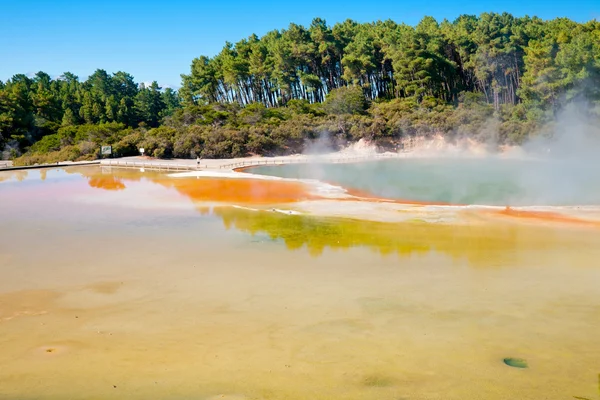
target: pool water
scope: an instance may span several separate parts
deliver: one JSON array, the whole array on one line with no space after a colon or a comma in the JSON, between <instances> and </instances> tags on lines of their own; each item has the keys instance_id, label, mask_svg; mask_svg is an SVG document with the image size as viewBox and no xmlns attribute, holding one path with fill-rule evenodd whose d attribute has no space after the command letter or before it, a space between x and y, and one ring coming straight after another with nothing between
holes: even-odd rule
<instances>
[{"instance_id":1,"label":"pool water","mask_svg":"<svg viewBox=\"0 0 600 400\"><path fill-rule=\"evenodd\" d=\"M173 178L159 173L85 167L0 174L0 399L336 399L534 399L597 398L600 367L600 342L598 338L600 315L600 231L589 227L492 222L458 225L417 222L393 223L343 218L328 218L272 212L269 201L276 207L307 201L304 187L277 183L249 185L229 180Z\"/></svg>"},{"instance_id":2,"label":"pool water","mask_svg":"<svg viewBox=\"0 0 600 400\"><path fill-rule=\"evenodd\" d=\"M541 160L509 159L496 157L480 158L448 158L433 159L423 158L401 159L389 159L367 162L343 164L322 164L316 163L253 167L245 171L252 173L298 179L315 179L337 184L346 188L369 192L373 195L386 198L457 204L469 204L509 206L538 205L600 205L600 170L584 160Z\"/></svg>"}]
</instances>

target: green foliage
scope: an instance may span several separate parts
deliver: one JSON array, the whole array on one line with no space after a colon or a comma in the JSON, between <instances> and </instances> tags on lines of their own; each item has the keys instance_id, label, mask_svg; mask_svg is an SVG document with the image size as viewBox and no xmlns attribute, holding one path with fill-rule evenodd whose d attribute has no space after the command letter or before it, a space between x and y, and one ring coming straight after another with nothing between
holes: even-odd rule
<instances>
[{"instance_id":1,"label":"green foliage","mask_svg":"<svg viewBox=\"0 0 600 400\"><path fill-rule=\"evenodd\" d=\"M103 70L98 70L84 82L80 82L77 76L67 72L57 79L53 80L45 72L39 72L32 78L22 75L16 75L0 86L0 150L6 143L15 142L24 150L45 136L57 134L62 127L72 127L85 126L88 132L79 131L62 144L66 145L85 140L98 141L107 139L115 130L142 125L153 127L158 126L161 120L174 114L180 107L179 95L171 89L162 90L155 82L147 88L143 84L137 85L130 74L120 72L110 75ZM97 129L91 127L99 124L105 127ZM86 138L86 134L93 137Z\"/></svg>"},{"instance_id":2,"label":"green foliage","mask_svg":"<svg viewBox=\"0 0 600 400\"><path fill-rule=\"evenodd\" d=\"M362 89L356 86L352 86L350 87L343 87L332 90L327 96L324 106L325 111L331 114L337 115L346 114L360 114L364 112L367 106L365 98Z\"/></svg>"},{"instance_id":3,"label":"green foliage","mask_svg":"<svg viewBox=\"0 0 600 400\"><path fill-rule=\"evenodd\" d=\"M286 106L292 115L295 114L311 114L316 115L318 112L313 105L310 104L307 100L301 99L293 99L288 102Z\"/></svg>"},{"instance_id":4,"label":"green foliage","mask_svg":"<svg viewBox=\"0 0 600 400\"><path fill-rule=\"evenodd\" d=\"M264 123L277 124L284 119L284 115L277 109L267 108L261 103L251 103L246 106L240 111L239 115L239 119L241 123L249 125L254 125L260 123Z\"/></svg>"},{"instance_id":5,"label":"green foliage","mask_svg":"<svg viewBox=\"0 0 600 400\"><path fill-rule=\"evenodd\" d=\"M305 144L327 132L336 147L362 138L386 145L410 137L439 134L451 139L467 136L485 142L522 143L570 102L585 100L600 115L600 22L578 23L563 18L547 21L534 17L515 17L506 13L484 13L479 16L462 15L453 22L425 17L414 27L387 20L364 24L349 20L330 26L323 19L315 18L308 28L295 24L260 36L252 35L235 43L227 43L216 57L201 56L193 60L189 73L183 76L180 91L136 83L131 75L121 72L111 74L99 69L84 82L67 72L57 80L40 71L33 78L20 74L0 84L0 149L9 144L11 149L28 152L18 162L34 163L43 160L95 158L101 145L112 145L114 156L137 155L139 147L145 147L148 155L159 157L233 157L254 154L285 154L303 151Z\"/></svg>"},{"instance_id":6,"label":"green foliage","mask_svg":"<svg viewBox=\"0 0 600 400\"><path fill-rule=\"evenodd\" d=\"M59 150L61 147L61 142L60 138L58 134L51 134L53 135L48 135L44 137L33 145L30 149L30 153L46 153Z\"/></svg>"}]
</instances>

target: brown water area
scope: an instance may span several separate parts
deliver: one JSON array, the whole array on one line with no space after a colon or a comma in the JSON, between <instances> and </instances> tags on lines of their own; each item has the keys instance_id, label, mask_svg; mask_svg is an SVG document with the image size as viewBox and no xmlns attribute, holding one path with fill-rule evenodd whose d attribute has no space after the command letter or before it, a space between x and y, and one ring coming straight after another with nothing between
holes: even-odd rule
<instances>
[{"instance_id":1,"label":"brown water area","mask_svg":"<svg viewBox=\"0 0 600 400\"><path fill-rule=\"evenodd\" d=\"M438 224L416 221L396 223L273 213L272 208L293 209L296 204L326 201L301 182L219 179L173 178L155 172L87 167L39 171L0 172L0 399L419 399L600 399L600 230L594 226L559 220L524 218L511 209L467 214L461 224Z\"/></svg>"}]
</instances>

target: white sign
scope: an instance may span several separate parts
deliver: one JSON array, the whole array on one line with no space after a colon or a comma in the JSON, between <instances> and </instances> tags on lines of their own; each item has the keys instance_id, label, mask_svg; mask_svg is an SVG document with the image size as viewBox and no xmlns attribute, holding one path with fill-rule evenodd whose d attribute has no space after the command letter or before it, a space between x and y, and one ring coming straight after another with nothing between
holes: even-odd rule
<instances>
[{"instance_id":1,"label":"white sign","mask_svg":"<svg viewBox=\"0 0 600 400\"><path fill-rule=\"evenodd\" d=\"M139 150L142 155L144 154L144 148L140 148Z\"/></svg>"},{"instance_id":2,"label":"white sign","mask_svg":"<svg viewBox=\"0 0 600 400\"><path fill-rule=\"evenodd\" d=\"M101 154L104 155L110 155L112 152L112 147L110 146L101 146Z\"/></svg>"}]
</instances>

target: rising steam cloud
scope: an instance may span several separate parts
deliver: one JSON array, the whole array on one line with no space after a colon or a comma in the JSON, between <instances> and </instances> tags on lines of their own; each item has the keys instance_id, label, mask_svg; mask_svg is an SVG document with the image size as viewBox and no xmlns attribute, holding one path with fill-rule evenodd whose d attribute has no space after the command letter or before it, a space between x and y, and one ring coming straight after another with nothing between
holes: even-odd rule
<instances>
[{"instance_id":1,"label":"rising steam cloud","mask_svg":"<svg viewBox=\"0 0 600 400\"><path fill-rule=\"evenodd\" d=\"M290 166L286 173L287 177L320 179L338 183L343 186L366 190L383 197L417 200L441 201L458 204L484 204L504 206L567 206L600 205L600 119L588 104L572 103L558 114L555 120L545 126L537 136L533 137L520 147L501 153L488 152L473 154L472 150L463 146L445 147L400 159L342 165L327 165L322 162L337 149L330 136L324 133L317 139L307 143L305 154L311 156L312 162L302 166ZM488 142L484 148L490 149Z\"/></svg>"}]
</instances>

